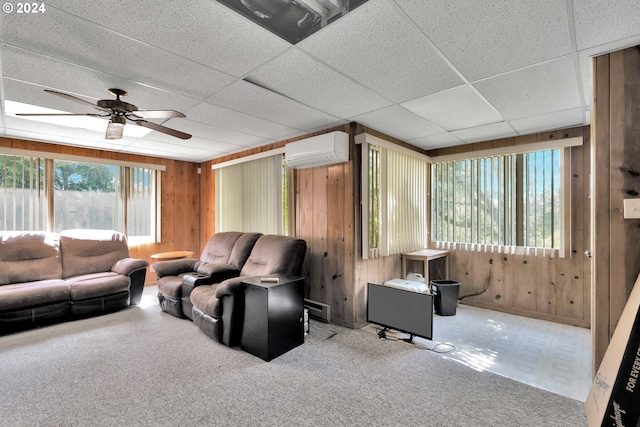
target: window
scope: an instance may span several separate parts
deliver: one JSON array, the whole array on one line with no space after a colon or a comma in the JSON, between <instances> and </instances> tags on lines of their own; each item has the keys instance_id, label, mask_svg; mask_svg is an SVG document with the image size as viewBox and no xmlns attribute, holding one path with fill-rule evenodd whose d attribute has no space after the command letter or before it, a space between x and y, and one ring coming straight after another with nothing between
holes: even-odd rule
<instances>
[{"instance_id":1,"label":"window","mask_svg":"<svg viewBox=\"0 0 640 427\"><path fill-rule=\"evenodd\" d=\"M0 197L0 220L4 230L45 230L58 231L75 228L94 229L112 229L125 233L131 244L157 241L158 229L157 197L160 180L160 170L120 164L105 164L82 162L75 160L57 160L7 155L0 155L0 182L2 193Z\"/></svg>"},{"instance_id":2,"label":"window","mask_svg":"<svg viewBox=\"0 0 640 427\"><path fill-rule=\"evenodd\" d=\"M363 258L392 255L427 247L428 208L428 163L416 153L402 152L391 147L384 147L363 142L363 202L363 240Z\"/></svg>"},{"instance_id":3,"label":"window","mask_svg":"<svg viewBox=\"0 0 640 427\"><path fill-rule=\"evenodd\" d=\"M216 200L215 204L216 218L216 231L233 231L256 232L267 234L288 234L289 226L289 220L288 209L289 203L287 171L282 154L276 154L227 166L217 167L215 171Z\"/></svg>"},{"instance_id":4,"label":"window","mask_svg":"<svg viewBox=\"0 0 640 427\"><path fill-rule=\"evenodd\" d=\"M434 241L491 245L519 246L552 249L559 249L561 245L561 158L563 151L558 149L442 162L432 165L432 232Z\"/></svg>"},{"instance_id":5,"label":"window","mask_svg":"<svg viewBox=\"0 0 640 427\"><path fill-rule=\"evenodd\" d=\"M116 229L124 232L123 222L124 211L118 186L118 176L120 172L118 167L72 161L61 161L55 160L53 177L54 197L54 232L69 229Z\"/></svg>"}]
</instances>

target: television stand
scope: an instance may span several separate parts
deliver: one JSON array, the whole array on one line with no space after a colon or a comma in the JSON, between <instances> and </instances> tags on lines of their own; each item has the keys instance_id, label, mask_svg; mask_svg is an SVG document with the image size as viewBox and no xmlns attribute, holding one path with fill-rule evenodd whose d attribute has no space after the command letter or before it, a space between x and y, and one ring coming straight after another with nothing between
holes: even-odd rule
<instances>
[{"instance_id":1,"label":"television stand","mask_svg":"<svg viewBox=\"0 0 640 427\"><path fill-rule=\"evenodd\" d=\"M414 335L410 333L408 338L403 338L402 340L406 342L411 344L415 344L414 339Z\"/></svg>"},{"instance_id":2,"label":"television stand","mask_svg":"<svg viewBox=\"0 0 640 427\"><path fill-rule=\"evenodd\" d=\"M384 328L377 332L378 337L381 339L386 339L386 332L390 330L390 328L388 327L382 327ZM415 344L414 339L414 334L409 333L409 337L407 338L398 338L401 340L410 344Z\"/></svg>"}]
</instances>

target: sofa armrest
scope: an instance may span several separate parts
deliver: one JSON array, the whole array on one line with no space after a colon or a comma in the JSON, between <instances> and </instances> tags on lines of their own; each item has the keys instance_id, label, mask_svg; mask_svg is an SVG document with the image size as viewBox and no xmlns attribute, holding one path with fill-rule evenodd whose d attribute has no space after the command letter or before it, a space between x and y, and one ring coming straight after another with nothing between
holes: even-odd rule
<instances>
[{"instance_id":1,"label":"sofa armrest","mask_svg":"<svg viewBox=\"0 0 640 427\"><path fill-rule=\"evenodd\" d=\"M236 295L244 289L243 281L248 277L246 276L242 276L228 279L220 283L216 289L215 296L220 299L226 296L232 295Z\"/></svg>"},{"instance_id":2,"label":"sofa armrest","mask_svg":"<svg viewBox=\"0 0 640 427\"><path fill-rule=\"evenodd\" d=\"M239 275L240 271L236 268L228 264L220 263L202 263L196 267L196 271L201 274L207 275L211 278L210 283L220 283L228 279L236 277Z\"/></svg>"},{"instance_id":3,"label":"sofa armrest","mask_svg":"<svg viewBox=\"0 0 640 427\"><path fill-rule=\"evenodd\" d=\"M183 273L191 272L196 271L196 264L201 262L200 261L192 258L186 258L188 259L183 259L164 261L158 261L151 265L153 269L156 273L157 277L172 276L176 276Z\"/></svg>"},{"instance_id":4,"label":"sofa armrest","mask_svg":"<svg viewBox=\"0 0 640 427\"><path fill-rule=\"evenodd\" d=\"M125 258L116 262L112 267L111 271L120 274L129 276L136 271L147 268L149 264L146 260L141 259L129 258Z\"/></svg>"}]
</instances>

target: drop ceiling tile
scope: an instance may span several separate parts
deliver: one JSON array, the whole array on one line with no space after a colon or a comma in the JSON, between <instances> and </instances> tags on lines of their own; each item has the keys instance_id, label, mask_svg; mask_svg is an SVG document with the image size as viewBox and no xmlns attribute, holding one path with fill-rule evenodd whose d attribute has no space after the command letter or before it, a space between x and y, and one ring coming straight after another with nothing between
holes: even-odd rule
<instances>
[{"instance_id":1,"label":"drop ceiling tile","mask_svg":"<svg viewBox=\"0 0 640 427\"><path fill-rule=\"evenodd\" d=\"M143 146L153 147L153 144L157 142L168 144L179 147L183 150L189 150L193 148L218 153L218 155L226 153L238 151L252 145L253 144L243 145L233 144L205 137L195 136L187 140L181 140L166 134L157 132L153 132L137 140L140 144L137 146ZM264 144L264 140L261 140L259 144Z\"/></svg>"},{"instance_id":2,"label":"drop ceiling tile","mask_svg":"<svg viewBox=\"0 0 640 427\"><path fill-rule=\"evenodd\" d=\"M452 132L453 135L468 143L497 139L515 136L516 132L505 122L497 123Z\"/></svg>"},{"instance_id":3,"label":"drop ceiling tile","mask_svg":"<svg viewBox=\"0 0 640 427\"><path fill-rule=\"evenodd\" d=\"M187 161L197 163L204 162L220 155L220 154L213 151L190 149L173 149L170 147L164 147L144 146L136 143L126 147L126 152L134 154L146 155L163 158L167 158L175 160Z\"/></svg>"},{"instance_id":4,"label":"drop ceiling tile","mask_svg":"<svg viewBox=\"0 0 640 427\"><path fill-rule=\"evenodd\" d=\"M521 134L530 134L549 130L573 127L583 124L584 114L582 107L573 109L534 116L510 121L510 124Z\"/></svg>"},{"instance_id":5,"label":"drop ceiling tile","mask_svg":"<svg viewBox=\"0 0 640 427\"><path fill-rule=\"evenodd\" d=\"M248 146L261 143L266 143L267 139L262 137L239 132L229 129L215 126L191 120L179 119L171 119L165 123L166 126L180 131L188 133L196 137L233 144L237 146Z\"/></svg>"},{"instance_id":6,"label":"drop ceiling tile","mask_svg":"<svg viewBox=\"0 0 640 427\"><path fill-rule=\"evenodd\" d=\"M91 108L82 106L81 104L76 104L60 97L50 95L44 92L44 87L38 85L15 80L8 78L3 79L4 98L5 100L18 102L68 112L72 112L89 113L94 112ZM89 102L93 102L94 100L86 98Z\"/></svg>"},{"instance_id":7,"label":"drop ceiling tile","mask_svg":"<svg viewBox=\"0 0 640 427\"><path fill-rule=\"evenodd\" d=\"M593 92L592 94L593 80L592 82L593 77L592 66L593 58L585 54L578 53L578 57L581 76L581 81L583 90L585 105L588 109L592 103Z\"/></svg>"},{"instance_id":8,"label":"drop ceiling tile","mask_svg":"<svg viewBox=\"0 0 640 427\"><path fill-rule=\"evenodd\" d=\"M104 136L104 132L93 131L86 129L57 125L35 121L17 117L8 116L4 118L5 124L5 131L7 135L15 137L48 142L56 142L68 145L101 149L112 151L118 151L126 145L133 142L135 139L125 137L118 140L105 140Z\"/></svg>"},{"instance_id":9,"label":"drop ceiling tile","mask_svg":"<svg viewBox=\"0 0 640 427\"><path fill-rule=\"evenodd\" d=\"M293 48L249 74L249 80L266 88L289 97L313 108L341 118L352 117L390 105L389 101L372 91L358 84L327 66L296 49Z\"/></svg>"},{"instance_id":10,"label":"drop ceiling tile","mask_svg":"<svg viewBox=\"0 0 640 427\"><path fill-rule=\"evenodd\" d=\"M572 56L566 56L561 58L475 83L475 87L505 118L509 120L576 108L582 106L577 81L576 70Z\"/></svg>"},{"instance_id":11,"label":"drop ceiling tile","mask_svg":"<svg viewBox=\"0 0 640 427\"><path fill-rule=\"evenodd\" d=\"M573 5L577 50L582 50L629 37L638 35L640 31L640 6L637 0L618 0L611 2L604 2L600 0L574 0Z\"/></svg>"},{"instance_id":12,"label":"drop ceiling tile","mask_svg":"<svg viewBox=\"0 0 640 427\"><path fill-rule=\"evenodd\" d=\"M19 20L4 20L2 31L2 41L46 55L54 55L58 58L96 70L136 82L143 82L147 85L194 97L201 97L225 86L235 79L231 76L183 57L121 35L115 32L52 8L47 11L46 19L41 18L37 26L30 30L20 27Z\"/></svg>"},{"instance_id":13,"label":"drop ceiling tile","mask_svg":"<svg viewBox=\"0 0 640 427\"><path fill-rule=\"evenodd\" d=\"M297 129L308 130L322 126L326 126L336 121L337 117L321 112L284 96L245 81L240 80L209 98L208 102L232 110Z\"/></svg>"},{"instance_id":14,"label":"drop ceiling tile","mask_svg":"<svg viewBox=\"0 0 640 427\"><path fill-rule=\"evenodd\" d=\"M318 132L326 129L330 129L347 124L350 121L344 120L340 120L321 126L317 128L311 129L308 131L300 132L297 134L293 134L289 136L287 137L289 138L293 138L297 136L301 136L306 134Z\"/></svg>"},{"instance_id":15,"label":"drop ceiling tile","mask_svg":"<svg viewBox=\"0 0 640 427\"><path fill-rule=\"evenodd\" d=\"M221 4L208 0L194 0L187 2L178 1L138 0L131 2L119 2L115 14L113 2L88 2L84 0L53 0L47 4L64 9L67 12L147 43L237 77L242 76L257 66L281 52L291 45L268 31L249 21Z\"/></svg>"},{"instance_id":16,"label":"drop ceiling tile","mask_svg":"<svg viewBox=\"0 0 640 427\"><path fill-rule=\"evenodd\" d=\"M50 88L55 90L72 94L93 103L99 99L111 99L115 97L106 89L114 87L128 91L129 95L122 100L136 105L141 109L173 109L184 112L198 103L195 99L171 93L115 76L65 62L24 50L6 46L2 46L1 54L3 75L6 79L14 79L39 85L43 98L58 98L53 95L44 93L44 88ZM63 111L82 112L87 111L82 105L62 99L67 106ZM13 99L5 92L5 99L20 100ZM49 106L43 104L36 105ZM20 96L19 91L16 95Z\"/></svg>"},{"instance_id":17,"label":"drop ceiling tile","mask_svg":"<svg viewBox=\"0 0 640 427\"><path fill-rule=\"evenodd\" d=\"M450 131L478 126L503 121L502 117L469 85L464 85L456 88L423 97L400 104L407 109L424 118L435 125L445 130Z\"/></svg>"},{"instance_id":18,"label":"drop ceiling tile","mask_svg":"<svg viewBox=\"0 0 640 427\"><path fill-rule=\"evenodd\" d=\"M243 147L229 145L222 143L219 145L213 141L195 137L188 140L183 140L171 138L166 135L155 133L158 135L167 136L161 142L158 137L151 136L139 139L128 146L128 148L151 149L156 149L160 151L169 153L171 152L178 153L185 152L198 158L204 155L208 155L213 154L220 155L228 151L236 150Z\"/></svg>"},{"instance_id":19,"label":"drop ceiling tile","mask_svg":"<svg viewBox=\"0 0 640 427\"><path fill-rule=\"evenodd\" d=\"M571 49L565 0L521 1L501 1L487 0L465 1L437 0L422 1L408 0L396 0L397 4L405 11L435 45L469 81L473 81L534 64L570 53Z\"/></svg>"},{"instance_id":20,"label":"drop ceiling tile","mask_svg":"<svg viewBox=\"0 0 640 427\"><path fill-rule=\"evenodd\" d=\"M331 25L301 42L297 46L341 72L395 102L401 102L457 86L463 83L462 79L452 70L431 46L425 36L400 13L398 9L385 0L369 0L368 2Z\"/></svg>"},{"instance_id":21,"label":"drop ceiling tile","mask_svg":"<svg viewBox=\"0 0 640 427\"><path fill-rule=\"evenodd\" d=\"M203 102L197 106L187 111L186 113L189 119L193 121L204 123L226 129L242 129L242 133L269 139L279 138L293 133L300 130L255 117L219 106Z\"/></svg>"},{"instance_id":22,"label":"drop ceiling tile","mask_svg":"<svg viewBox=\"0 0 640 427\"><path fill-rule=\"evenodd\" d=\"M413 139L406 141L409 143L416 146L427 150L452 146L460 145L464 143L461 139L450 133L439 133L441 134L432 135Z\"/></svg>"},{"instance_id":23,"label":"drop ceiling tile","mask_svg":"<svg viewBox=\"0 0 640 427\"><path fill-rule=\"evenodd\" d=\"M354 117L354 121L398 139L405 140L422 136L426 136L441 133L442 129L436 127L423 118L418 116L404 108L396 105Z\"/></svg>"}]
</instances>

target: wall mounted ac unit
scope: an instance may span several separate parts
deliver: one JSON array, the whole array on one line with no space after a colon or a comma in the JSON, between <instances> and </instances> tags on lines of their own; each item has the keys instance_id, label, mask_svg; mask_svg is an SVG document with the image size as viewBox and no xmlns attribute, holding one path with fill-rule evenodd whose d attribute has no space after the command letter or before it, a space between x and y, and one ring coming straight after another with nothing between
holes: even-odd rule
<instances>
[{"instance_id":1,"label":"wall mounted ac unit","mask_svg":"<svg viewBox=\"0 0 640 427\"><path fill-rule=\"evenodd\" d=\"M285 160L288 166L299 169L345 162L349 160L349 136L346 132L336 131L329 133L319 135L290 143L285 145Z\"/></svg>"}]
</instances>

